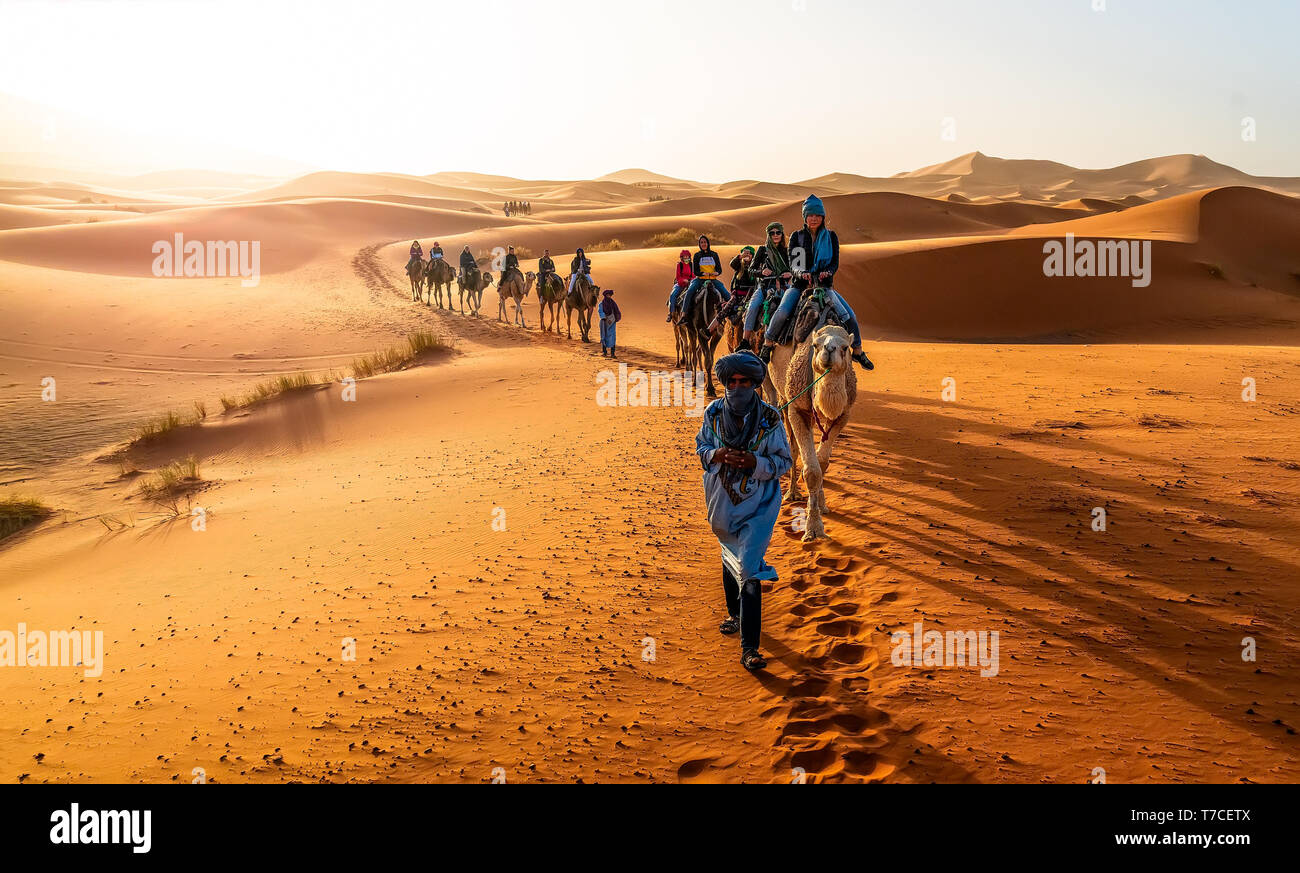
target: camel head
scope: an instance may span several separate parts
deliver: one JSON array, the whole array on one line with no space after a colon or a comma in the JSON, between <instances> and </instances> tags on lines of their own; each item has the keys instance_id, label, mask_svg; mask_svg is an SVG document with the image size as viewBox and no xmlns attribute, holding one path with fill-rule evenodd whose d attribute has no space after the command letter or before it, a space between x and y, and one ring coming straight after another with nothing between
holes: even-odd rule
<instances>
[{"instance_id":1,"label":"camel head","mask_svg":"<svg viewBox=\"0 0 1300 873\"><path fill-rule=\"evenodd\" d=\"M851 365L851 354L852 340L849 334L841 327L834 325L826 325L816 331L810 341L812 347L810 358L814 372L819 376L828 370L838 373Z\"/></svg>"},{"instance_id":2,"label":"camel head","mask_svg":"<svg viewBox=\"0 0 1300 873\"><path fill-rule=\"evenodd\" d=\"M848 414L856 399L856 378L851 359L851 337L841 326L827 325L816 331L809 341L809 361L813 372L818 380L811 394L811 404L824 421L833 422Z\"/></svg>"},{"instance_id":3,"label":"camel head","mask_svg":"<svg viewBox=\"0 0 1300 873\"><path fill-rule=\"evenodd\" d=\"M536 278L536 274L530 270L525 273L525 296L531 288Z\"/></svg>"}]
</instances>

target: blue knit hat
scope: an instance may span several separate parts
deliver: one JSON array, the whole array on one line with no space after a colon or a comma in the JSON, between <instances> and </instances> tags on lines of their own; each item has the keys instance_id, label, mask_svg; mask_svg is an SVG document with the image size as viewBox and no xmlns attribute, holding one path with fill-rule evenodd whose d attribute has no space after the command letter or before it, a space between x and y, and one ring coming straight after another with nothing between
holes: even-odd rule
<instances>
[{"instance_id":1,"label":"blue knit hat","mask_svg":"<svg viewBox=\"0 0 1300 873\"><path fill-rule=\"evenodd\" d=\"M822 216L824 218L826 214L824 206L821 200L815 195L810 195L805 201L802 208L802 216L805 218L811 214Z\"/></svg>"}]
</instances>

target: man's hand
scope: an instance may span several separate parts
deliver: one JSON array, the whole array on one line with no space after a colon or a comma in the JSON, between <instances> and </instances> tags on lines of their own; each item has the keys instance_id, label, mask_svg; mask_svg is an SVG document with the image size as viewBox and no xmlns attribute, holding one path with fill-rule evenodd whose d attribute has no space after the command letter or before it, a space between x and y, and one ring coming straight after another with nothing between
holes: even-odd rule
<instances>
[{"instance_id":1,"label":"man's hand","mask_svg":"<svg viewBox=\"0 0 1300 873\"><path fill-rule=\"evenodd\" d=\"M800 274L801 279L804 281L811 281L811 273L805 272Z\"/></svg>"},{"instance_id":2,"label":"man's hand","mask_svg":"<svg viewBox=\"0 0 1300 873\"><path fill-rule=\"evenodd\" d=\"M715 460L726 465L743 469L753 469L756 465L756 458L751 452L724 448L717 451L714 456Z\"/></svg>"},{"instance_id":3,"label":"man's hand","mask_svg":"<svg viewBox=\"0 0 1300 873\"><path fill-rule=\"evenodd\" d=\"M822 281L829 279L831 273L824 271L819 274L819 279Z\"/></svg>"},{"instance_id":4,"label":"man's hand","mask_svg":"<svg viewBox=\"0 0 1300 873\"><path fill-rule=\"evenodd\" d=\"M762 272L762 275L766 277L773 275L773 271L769 268L765 267Z\"/></svg>"}]
</instances>

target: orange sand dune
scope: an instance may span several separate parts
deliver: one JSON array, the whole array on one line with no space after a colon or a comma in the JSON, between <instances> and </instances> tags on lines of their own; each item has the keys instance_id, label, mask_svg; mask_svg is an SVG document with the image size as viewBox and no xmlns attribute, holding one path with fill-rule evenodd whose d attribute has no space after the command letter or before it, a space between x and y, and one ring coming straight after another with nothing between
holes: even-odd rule
<instances>
[{"instance_id":1,"label":"orange sand dune","mask_svg":"<svg viewBox=\"0 0 1300 873\"><path fill-rule=\"evenodd\" d=\"M106 209L96 209L85 206L72 208L60 203L60 208L44 208L32 206L0 204L0 231L15 229L122 219L138 215L133 211Z\"/></svg>"},{"instance_id":2,"label":"orange sand dune","mask_svg":"<svg viewBox=\"0 0 1300 873\"><path fill-rule=\"evenodd\" d=\"M390 194L444 198L456 200L489 201L497 202L501 199L496 194L486 190L457 187L433 183L421 177L387 173L344 173L323 171L306 175L286 182L226 198L235 201L257 201L322 197L365 197L378 194Z\"/></svg>"},{"instance_id":3,"label":"orange sand dune","mask_svg":"<svg viewBox=\"0 0 1300 873\"><path fill-rule=\"evenodd\" d=\"M172 240L176 232L192 240L253 240L261 242L261 271L268 274L290 270L339 247L351 247L353 240L371 235L384 239L447 236L474 227L506 225L505 218L361 200L333 199L310 200L187 208L118 222L6 231L0 234L0 258L23 263L111 275L151 276L154 242Z\"/></svg>"},{"instance_id":4,"label":"orange sand dune","mask_svg":"<svg viewBox=\"0 0 1300 873\"><path fill-rule=\"evenodd\" d=\"M88 186L46 185L7 180L0 184L0 203L20 205L38 205L68 203L129 204L163 202L179 205L184 202L182 198L159 194L145 197L136 192L128 192Z\"/></svg>"},{"instance_id":5,"label":"orange sand dune","mask_svg":"<svg viewBox=\"0 0 1300 873\"><path fill-rule=\"evenodd\" d=\"M853 191L871 180L835 173L821 190L844 246L838 287L856 307L876 370L860 376L858 403L828 472L828 543L802 544L791 507L784 507L769 555L781 578L764 592L766 673L744 672L733 639L722 637L716 543L703 519L694 418L682 407L599 406L596 380L618 370L575 334L540 333L536 296L525 299L526 329L497 323L494 290L477 318L412 302L402 270L411 237L484 252L509 244L554 252L563 272L574 246L619 238L626 250L593 253L595 280L618 291L620 360L639 370L668 370L675 350L662 316L678 248L640 249L648 235L685 226L724 234L723 257L760 240L768 220L798 225L802 183L764 204L763 183L704 186L630 170L593 181L530 182L497 176L319 173L278 183L260 179L235 201L148 201L149 215L58 226L48 223L92 213L67 196L2 207L0 228L0 485L41 497L58 512L0 544L0 579L13 625L102 630L107 650L103 675L62 668L5 670L0 780L181 782L201 766L211 782L486 781L501 767L510 781L750 781L879 782L1085 781L1101 766L1111 782L1294 781L1300 776L1292 701L1300 650L1294 580L1300 561L1294 382L1300 338L1300 216L1295 199L1253 187L1184 192L1216 167L1166 158L1116 171L1078 171L1050 162L1003 162L975 154L891 183L907 191ZM154 280L151 243L179 232L192 239L261 240L263 280L253 289L232 278ZM1071 233L1151 242L1152 280L1044 276L1043 242ZM960 668L913 670L891 663L892 633L925 627L1001 633L998 676ZM355 401L327 374L418 329L456 341L456 350L356 384ZM173 510L145 500L139 486L163 464L194 456L204 481ZM323 385L222 414L220 400L290 372L316 373ZM115 453L142 419L204 402L206 422ZM182 174L149 180L167 188L245 188L242 182ZM507 220L497 211L504 189L531 192L534 215ZM1244 635L1263 640L1259 666L1240 660ZM58 400L41 400L44 379L57 379ZM1108 510L1107 532L1092 529L1096 506ZM1242 401L1243 378L1258 384L1257 402Z\"/></svg>"}]
</instances>

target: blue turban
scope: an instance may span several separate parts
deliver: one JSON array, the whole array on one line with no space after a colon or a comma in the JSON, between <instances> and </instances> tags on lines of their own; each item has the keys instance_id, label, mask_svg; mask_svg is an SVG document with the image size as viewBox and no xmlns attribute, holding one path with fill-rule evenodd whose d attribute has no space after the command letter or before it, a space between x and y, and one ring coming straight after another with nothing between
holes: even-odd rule
<instances>
[{"instance_id":1,"label":"blue turban","mask_svg":"<svg viewBox=\"0 0 1300 873\"><path fill-rule=\"evenodd\" d=\"M730 379L732 375L738 374L748 377L753 383L755 387L761 386L766 376L767 370L766 366L752 351L742 350L719 358L715 363L715 375L725 386Z\"/></svg>"},{"instance_id":2,"label":"blue turban","mask_svg":"<svg viewBox=\"0 0 1300 873\"><path fill-rule=\"evenodd\" d=\"M821 216L824 218L826 214L824 206L821 200L815 195L810 195L805 201L802 208L802 216L806 219L808 215L812 214Z\"/></svg>"}]
</instances>

